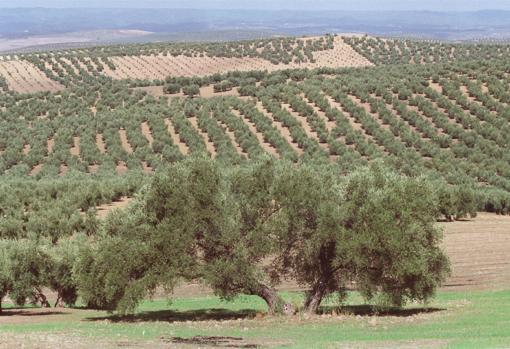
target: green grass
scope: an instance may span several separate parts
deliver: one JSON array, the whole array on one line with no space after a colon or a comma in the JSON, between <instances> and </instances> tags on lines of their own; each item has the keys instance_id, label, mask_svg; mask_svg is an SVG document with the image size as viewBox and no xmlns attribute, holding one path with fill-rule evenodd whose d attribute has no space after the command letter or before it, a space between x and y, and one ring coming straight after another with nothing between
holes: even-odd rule
<instances>
[{"instance_id":1,"label":"green grass","mask_svg":"<svg viewBox=\"0 0 510 349\"><path fill-rule=\"evenodd\" d=\"M190 337L198 335L213 336L237 336L256 343L265 343L272 347L299 348L337 348L342 343L352 346L390 345L402 341L414 341L417 346L422 340L452 348L510 348L510 291L480 291L476 292L441 292L429 306L412 305L405 311L384 315L367 314L368 308L354 305L363 303L357 294L350 297L348 305L339 316L321 316L310 318L299 316L289 318L281 317L254 319L256 312L265 310L264 303L255 297L241 297L230 303L224 302L215 297L187 298L176 299L170 304L166 301L147 301L142 304L138 313L133 318L121 319L112 316L105 322L106 313L85 310L69 315L54 315L25 324L0 324L0 331L22 333L37 331L48 332L71 332L79 335L129 339L157 339L161 337ZM285 293L284 297L298 303L302 296L297 293ZM327 306L334 304L332 299ZM423 311L431 308L435 311Z\"/></svg>"}]
</instances>

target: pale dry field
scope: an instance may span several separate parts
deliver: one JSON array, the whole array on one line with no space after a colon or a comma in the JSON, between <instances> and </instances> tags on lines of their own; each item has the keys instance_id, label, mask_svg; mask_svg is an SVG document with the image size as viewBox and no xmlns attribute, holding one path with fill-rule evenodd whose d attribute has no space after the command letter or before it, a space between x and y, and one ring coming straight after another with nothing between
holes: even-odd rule
<instances>
[{"instance_id":1,"label":"pale dry field","mask_svg":"<svg viewBox=\"0 0 510 349\"><path fill-rule=\"evenodd\" d=\"M116 67L115 71L105 69L105 74L115 79L137 78L142 79L162 79L168 76L183 76L187 77L198 76L204 76L232 71L266 70L272 71L295 68L308 68L329 67L333 68L348 67L359 67L372 66L373 64L353 50L350 46L343 41L342 37L335 37L334 49L314 52L315 63L306 63L274 64L262 58L243 58L207 57L165 56L161 54L156 56L139 56L114 57L112 60Z\"/></svg>"},{"instance_id":2,"label":"pale dry field","mask_svg":"<svg viewBox=\"0 0 510 349\"><path fill-rule=\"evenodd\" d=\"M441 224L445 229L443 245L451 261L452 267L452 275L444 285L443 289L466 290L504 289L510 285L510 216L502 216L486 213L479 213L476 218L462 221Z\"/></svg>"},{"instance_id":3,"label":"pale dry field","mask_svg":"<svg viewBox=\"0 0 510 349\"><path fill-rule=\"evenodd\" d=\"M6 61L0 60L0 76L2 76L6 79L9 89L21 93L32 93L46 91L55 92L65 89L62 85L57 82L50 79L40 70L36 66L29 62L22 60L8 60Z\"/></svg>"},{"instance_id":4,"label":"pale dry field","mask_svg":"<svg viewBox=\"0 0 510 349\"><path fill-rule=\"evenodd\" d=\"M162 54L151 56L132 56L116 57L110 58L117 69L113 70L106 66L101 74L117 79L164 79L169 76L180 76L184 77L203 76L234 71L266 70L271 72L284 69L328 67L332 68L373 66L372 63L352 49L341 37L337 35L334 42L334 49L320 51L312 53L316 62L281 64L274 64L265 59L246 57L240 58L214 57L210 56L198 57L187 57L183 55L174 57L170 55L166 56ZM28 61L18 59L14 56L2 56L0 60L0 75L6 78L9 89L21 93L30 93L46 91L55 92L65 89L61 84L48 78L45 73ZM51 64L45 63L47 69L52 69L52 66L64 70L62 65L53 57ZM61 58L62 62L72 67L74 73L78 73L77 69L67 58ZM213 94L211 86L210 90L206 89L201 93L206 96ZM88 58L84 58L95 70L97 65ZM79 67L86 70L85 64L79 61ZM224 95L235 95L235 91L224 93ZM317 38L307 38L312 40Z\"/></svg>"}]
</instances>

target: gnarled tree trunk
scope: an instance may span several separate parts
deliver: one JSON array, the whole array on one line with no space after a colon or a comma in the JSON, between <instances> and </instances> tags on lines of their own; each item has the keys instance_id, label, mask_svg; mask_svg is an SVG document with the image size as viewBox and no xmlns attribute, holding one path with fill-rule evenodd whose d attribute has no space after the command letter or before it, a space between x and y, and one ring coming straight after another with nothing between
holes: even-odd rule
<instances>
[{"instance_id":1,"label":"gnarled tree trunk","mask_svg":"<svg viewBox=\"0 0 510 349\"><path fill-rule=\"evenodd\" d=\"M36 288L36 297L37 299L40 303L42 308L50 308L51 306L49 302L44 294L40 288Z\"/></svg>"},{"instance_id":2,"label":"gnarled tree trunk","mask_svg":"<svg viewBox=\"0 0 510 349\"><path fill-rule=\"evenodd\" d=\"M304 308L305 306L305 311L309 314L315 314L317 313L322 300L326 293L327 287L326 283L320 280L307 294L305 301Z\"/></svg>"},{"instance_id":3,"label":"gnarled tree trunk","mask_svg":"<svg viewBox=\"0 0 510 349\"><path fill-rule=\"evenodd\" d=\"M313 285L311 290L307 294L305 302L305 311L310 314L316 314L323 298L335 285L334 270L331 264L334 255L335 245L334 243L330 243L321 248L319 256L319 263L318 267L320 272L318 279Z\"/></svg>"},{"instance_id":4,"label":"gnarled tree trunk","mask_svg":"<svg viewBox=\"0 0 510 349\"><path fill-rule=\"evenodd\" d=\"M268 306L268 313L273 315L277 314L292 315L294 311L293 307L290 303L286 303L278 294L276 290L264 284L260 283L257 287L251 290L251 294L256 295L260 297L265 300Z\"/></svg>"}]
</instances>

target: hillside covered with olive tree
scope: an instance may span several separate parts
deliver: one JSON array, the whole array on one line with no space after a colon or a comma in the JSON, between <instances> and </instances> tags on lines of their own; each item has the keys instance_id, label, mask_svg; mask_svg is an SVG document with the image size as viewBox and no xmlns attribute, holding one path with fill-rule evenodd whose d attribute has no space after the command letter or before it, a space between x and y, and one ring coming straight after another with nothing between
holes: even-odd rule
<instances>
[{"instance_id":1,"label":"hillside covered with olive tree","mask_svg":"<svg viewBox=\"0 0 510 349\"><path fill-rule=\"evenodd\" d=\"M263 314L312 317L343 304L353 295L383 312L431 301L438 290L507 285L510 262L502 251L509 245L505 234L497 235L493 254L476 244L496 237L466 239L461 233L443 236L442 229L495 217L505 224L510 207L510 46L502 43L453 43L357 36L328 35L204 43L157 43L118 45L1 55L0 65L0 310L28 305L80 307L133 315L150 297L175 294L183 286L198 283L223 300L235 302L246 295L260 301ZM465 265L470 252L479 259L477 266ZM484 276L471 278L473 272Z\"/></svg>"}]
</instances>

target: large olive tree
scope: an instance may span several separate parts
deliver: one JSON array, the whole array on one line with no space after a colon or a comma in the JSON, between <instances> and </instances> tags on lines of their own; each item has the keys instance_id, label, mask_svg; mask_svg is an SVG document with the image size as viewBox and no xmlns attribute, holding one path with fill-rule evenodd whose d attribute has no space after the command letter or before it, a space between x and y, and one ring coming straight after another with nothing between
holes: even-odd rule
<instances>
[{"instance_id":1,"label":"large olive tree","mask_svg":"<svg viewBox=\"0 0 510 349\"><path fill-rule=\"evenodd\" d=\"M292 278L307 289L305 307L308 312L316 312L324 296L337 292L343 295L348 288L357 288L368 300L381 293L394 305L402 305L408 300L427 300L448 273L448 260L439 248L441 234L434 224L438 216L437 199L425 178L406 178L378 166L359 170L347 176L340 175L339 166L332 164L298 164L266 158L241 166L224 168L221 163L207 158L189 158L166 169L156 176L129 211L111 216L105 226L105 237L99 240L96 246L83 254L76 270L81 296L92 307L130 311L148 294L158 286L165 286L170 292L178 280L202 280L223 298L230 299L240 294L258 295L266 301L271 313L291 310L274 289L283 278Z\"/></svg>"},{"instance_id":2,"label":"large olive tree","mask_svg":"<svg viewBox=\"0 0 510 349\"><path fill-rule=\"evenodd\" d=\"M300 166L291 171L287 171L279 177L274 198L281 210L274 218L274 225L279 244L276 268L285 273L289 273L300 283L309 288L305 302L306 311L313 313L317 311L321 301L327 295L338 291L342 296L348 288L359 290L368 300L381 293L394 305L401 306L408 300L425 300L432 296L437 286L443 281L449 270L447 258L439 247L441 232L434 225L438 217L437 200L431 187L424 178L406 178L377 166L370 169L361 169L344 178L339 177L332 168Z\"/></svg>"}]
</instances>

